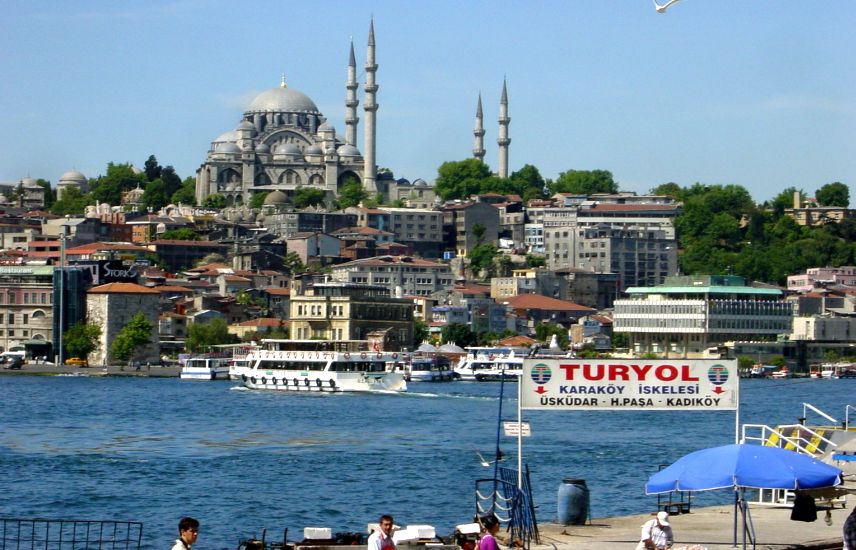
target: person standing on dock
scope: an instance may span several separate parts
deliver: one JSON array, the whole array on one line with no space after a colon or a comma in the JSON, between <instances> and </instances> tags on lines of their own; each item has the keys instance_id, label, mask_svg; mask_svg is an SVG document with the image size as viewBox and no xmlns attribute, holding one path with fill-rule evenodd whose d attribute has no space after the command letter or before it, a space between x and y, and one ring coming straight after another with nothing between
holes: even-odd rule
<instances>
[{"instance_id":1,"label":"person standing on dock","mask_svg":"<svg viewBox=\"0 0 856 550\"><path fill-rule=\"evenodd\" d=\"M648 521L643 524L641 532L641 539L635 550L666 550L671 549L673 542L673 533L668 518L668 513L664 511L660 511L655 518Z\"/></svg>"},{"instance_id":2,"label":"person standing on dock","mask_svg":"<svg viewBox=\"0 0 856 550\"><path fill-rule=\"evenodd\" d=\"M197 539L198 535L199 521L191 517L183 517L178 524L179 536L171 550L190 550Z\"/></svg>"},{"instance_id":3,"label":"person standing on dock","mask_svg":"<svg viewBox=\"0 0 856 550\"><path fill-rule=\"evenodd\" d=\"M480 522L484 532L478 542L477 550L500 550L495 537L500 529L500 523L498 519L494 514L490 514L481 518Z\"/></svg>"},{"instance_id":4,"label":"person standing on dock","mask_svg":"<svg viewBox=\"0 0 856 550\"><path fill-rule=\"evenodd\" d=\"M367 542L367 550L395 550L395 545L392 538L393 520L392 516L386 514L381 516L378 523L380 528L370 535Z\"/></svg>"},{"instance_id":5,"label":"person standing on dock","mask_svg":"<svg viewBox=\"0 0 856 550\"><path fill-rule=\"evenodd\" d=\"M856 550L856 508L849 515L843 526L843 550Z\"/></svg>"}]
</instances>

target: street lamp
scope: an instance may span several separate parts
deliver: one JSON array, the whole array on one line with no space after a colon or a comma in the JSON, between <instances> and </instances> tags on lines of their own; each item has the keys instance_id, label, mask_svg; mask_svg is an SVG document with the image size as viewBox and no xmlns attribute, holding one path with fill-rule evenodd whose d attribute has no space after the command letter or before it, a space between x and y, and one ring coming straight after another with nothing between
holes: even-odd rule
<instances>
[{"instance_id":1,"label":"street lamp","mask_svg":"<svg viewBox=\"0 0 856 550\"><path fill-rule=\"evenodd\" d=\"M67 231L67 225L63 224L60 236L60 273L59 314L58 333L57 337L58 341L58 348L55 355L55 365L59 366L63 364L63 334L65 315L65 289L65 265L66 259L65 254Z\"/></svg>"}]
</instances>

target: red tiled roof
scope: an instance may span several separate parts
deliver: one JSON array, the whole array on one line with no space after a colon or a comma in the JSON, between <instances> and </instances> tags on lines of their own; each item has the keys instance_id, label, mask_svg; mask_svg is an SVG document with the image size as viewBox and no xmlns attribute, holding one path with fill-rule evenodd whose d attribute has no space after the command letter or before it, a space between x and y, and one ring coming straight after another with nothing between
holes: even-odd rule
<instances>
[{"instance_id":1,"label":"red tiled roof","mask_svg":"<svg viewBox=\"0 0 856 550\"><path fill-rule=\"evenodd\" d=\"M151 252L146 248L131 243L113 242L98 242L94 243L90 243L67 249L66 253L70 255L78 255L89 254L104 250L125 251L132 251L142 253L146 253Z\"/></svg>"},{"instance_id":2,"label":"red tiled roof","mask_svg":"<svg viewBox=\"0 0 856 550\"><path fill-rule=\"evenodd\" d=\"M527 336L520 335L512 336L498 341L496 345L505 346L530 346L537 341Z\"/></svg>"},{"instance_id":3,"label":"red tiled roof","mask_svg":"<svg viewBox=\"0 0 856 550\"><path fill-rule=\"evenodd\" d=\"M192 294L193 290L186 287L179 286L173 285L159 285L161 286L149 287L161 293L169 293L178 292Z\"/></svg>"},{"instance_id":4,"label":"red tiled roof","mask_svg":"<svg viewBox=\"0 0 856 550\"><path fill-rule=\"evenodd\" d=\"M211 271L219 269L232 269L231 265L224 263L211 263L209 264L201 265L185 271L190 272L202 272Z\"/></svg>"},{"instance_id":5,"label":"red tiled roof","mask_svg":"<svg viewBox=\"0 0 856 550\"><path fill-rule=\"evenodd\" d=\"M158 291L137 284L116 282L117 283L110 283L94 287L89 290L88 293L97 294L158 294Z\"/></svg>"},{"instance_id":6,"label":"red tiled roof","mask_svg":"<svg viewBox=\"0 0 856 550\"><path fill-rule=\"evenodd\" d=\"M221 247L225 248L228 246L218 242L212 241L203 241L183 240L159 239L161 240L150 241L149 245L174 246L208 247Z\"/></svg>"},{"instance_id":7,"label":"red tiled roof","mask_svg":"<svg viewBox=\"0 0 856 550\"><path fill-rule=\"evenodd\" d=\"M251 282L249 278L234 275L230 275L228 274L223 276L225 281L228 282L247 282L247 283Z\"/></svg>"},{"instance_id":8,"label":"red tiled roof","mask_svg":"<svg viewBox=\"0 0 856 550\"><path fill-rule=\"evenodd\" d=\"M443 267L445 264L440 263L418 258L414 258L407 256L378 256L376 257L356 260L335 266L338 268L357 265L364 266L386 266L391 264L404 265L409 265L423 267Z\"/></svg>"},{"instance_id":9,"label":"red tiled roof","mask_svg":"<svg viewBox=\"0 0 856 550\"><path fill-rule=\"evenodd\" d=\"M278 296L290 296L290 288L267 288L263 291L271 295Z\"/></svg>"},{"instance_id":10,"label":"red tiled roof","mask_svg":"<svg viewBox=\"0 0 856 550\"><path fill-rule=\"evenodd\" d=\"M571 302L552 298L535 294L523 294L517 296L511 297L503 301L515 309L528 309L541 310L564 311L593 312L597 310Z\"/></svg>"}]
</instances>

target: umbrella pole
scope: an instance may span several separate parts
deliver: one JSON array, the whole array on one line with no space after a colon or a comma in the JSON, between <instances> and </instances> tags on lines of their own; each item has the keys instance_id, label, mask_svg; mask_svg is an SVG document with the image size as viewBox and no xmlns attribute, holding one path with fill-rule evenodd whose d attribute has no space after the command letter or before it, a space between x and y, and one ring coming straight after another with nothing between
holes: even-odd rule
<instances>
[{"instance_id":1,"label":"umbrella pole","mask_svg":"<svg viewBox=\"0 0 856 550\"><path fill-rule=\"evenodd\" d=\"M738 522L737 518L738 510L738 503L739 495L738 490L735 486L734 493L733 518L733 542L732 547L735 548L737 547L737 526Z\"/></svg>"}]
</instances>

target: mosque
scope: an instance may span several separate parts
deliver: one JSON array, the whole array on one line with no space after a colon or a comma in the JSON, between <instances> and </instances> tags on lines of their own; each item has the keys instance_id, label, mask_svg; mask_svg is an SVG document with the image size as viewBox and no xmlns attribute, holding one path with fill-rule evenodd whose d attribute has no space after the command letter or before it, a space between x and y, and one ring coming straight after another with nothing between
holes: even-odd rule
<instances>
[{"instance_id":1,"label":"mosque","mask_svg":"<svg viewBox=\"0 0 856 550\"><path fill-rule=\"evenodd\" d=\"M196 200L199 205L210 194L224 195L230 207L246 205L254 193L267 192L266 204L281 204L290 201L296 189L306 187L323 190L330 199L337 197L341 186L352 177L362 182L364 189L370 193L380 192L389 199L400 192L398 185L412 185L405 180L391 181L377 175L376 154L376 133L377 95L374 28L372 21L369 31L364 83L364 153L357 148L358 121L357 74L353 43L351 43L346 85L345 118L345 136L340 136L308 96L286 85L284 76L279 87L261 93L249 105L236 129L224 133L212 142L205 161L197 171ZM509 118L506 86L504 81L500 109L498 176L508 177ZM474 156L482 161L485 154L483 138L484 134L481 100L479 95L476 118Z\"/></svg>"},{"instance_id":2,"label":"mosque","mask_svg":"<svg viewBox=\"0 0 856 550\"><path fill-rule=\"evenodd\" d=\"M351 178L357 178L370 193L378 192L375 146L377 109L375 76L378 66L375 62L375 42L373 21L369 31L364 91L364 155L357 148L358 107L356 63L352 42L347 73L346 96L345 137L340 136L307 95L287 86L284 77L278 87L261 93L250 104L236 129L223 134L212 142L205 161L197 171L196 198L198 205L209 195L217 193L226 197L227 204L235 206L247 203L254 193L262 192L275 193L278 202L291 197L296 189L306 187L323 190L331 198L337 195L340 187Z\"/></svg>"}]
</instances>

